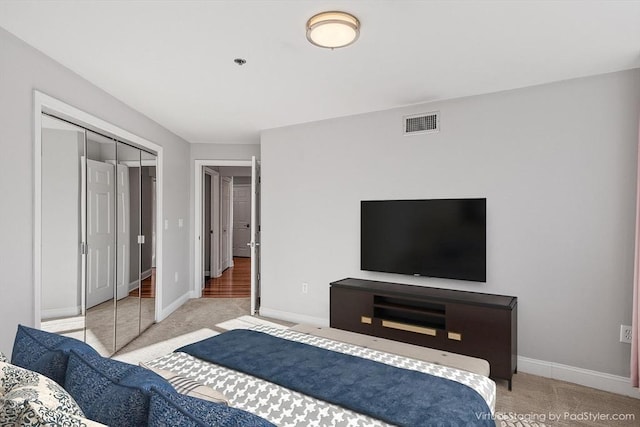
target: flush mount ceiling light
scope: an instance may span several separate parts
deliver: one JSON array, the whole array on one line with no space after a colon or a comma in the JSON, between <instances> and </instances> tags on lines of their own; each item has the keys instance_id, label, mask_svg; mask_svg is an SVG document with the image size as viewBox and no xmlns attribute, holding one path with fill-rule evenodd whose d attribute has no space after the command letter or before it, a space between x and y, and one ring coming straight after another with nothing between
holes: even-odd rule
<instances>
[{"instance_id":1,"label":"flush mount ceiling light","mask_svg":"<svg viewBox=\"0 0 640 427\"><path fill-rule=\"evenodd\" d=\"M306 38L313 44L320 47L333 49L347 46L355 42L359 38L360 23L358 19L352 15L345 12L334 11L324 12L315 15L308 20L306 27Z\"/></svg>"}]
</instances>

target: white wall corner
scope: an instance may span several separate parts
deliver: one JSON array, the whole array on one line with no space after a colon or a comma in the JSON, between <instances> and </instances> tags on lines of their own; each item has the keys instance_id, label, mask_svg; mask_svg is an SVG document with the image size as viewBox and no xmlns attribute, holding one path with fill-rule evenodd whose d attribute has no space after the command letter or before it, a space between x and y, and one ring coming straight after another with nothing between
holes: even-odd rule
<instances>
[{"instance_id":1,"label":"white wall corner","mask_svg":"<svg viewBox=\"0 0 640 427\"><path fill-rule=\"evenodd\" d=\"M157 317L157 322L160 322L165 319L176 310L190 299L192 298L192 291L188 291L177 299L167 307L163 309L161 309Z\"/></svg>"},{"instance_id":2,"label":"white wall corner","mask_svg":"<svg viewBox=\"0 0 640 427\"><path fill-rule=\"evenodd\" d=\"M315 317L302 314L278 310L265 307L260 307L259 311L259 315L276 319L281 320L298 323L311 324L309 325L328 327L329 325L329 320L325 318Z\"/></svg>"},{"instance_id":3,"label":"white wall corner","mask_svg":"<svg viewBox=\"0 0 640 427\"><path fill-rule=\"evenodd\" d=\"M625 377L581 368L540 360L533 359L521 356L518 356L518 371L540 376L573 383L605 391L640 399L640 390L631 386L630 379Z\"/></svg>"}]
</instances>

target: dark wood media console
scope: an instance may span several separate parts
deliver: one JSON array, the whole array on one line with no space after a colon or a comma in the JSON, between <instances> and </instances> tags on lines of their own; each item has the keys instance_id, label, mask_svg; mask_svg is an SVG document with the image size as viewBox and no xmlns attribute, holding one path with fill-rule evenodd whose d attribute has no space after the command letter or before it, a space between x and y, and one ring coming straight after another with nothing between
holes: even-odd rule
<instances>
[{"instance_id":1,"label":"dark wood media console","mask_svg":"<svg viewBox=\"0 0 640 427\"><path fill-rule=\"evenodd\" d=\"M425 287L367 280L348 278L331 283L330 296L330 326L336 328L413 344L485 359L490 363L491 378L507 380L511 391L513 375L517 369L517 297Z\"/></svg>"}]
</instances>

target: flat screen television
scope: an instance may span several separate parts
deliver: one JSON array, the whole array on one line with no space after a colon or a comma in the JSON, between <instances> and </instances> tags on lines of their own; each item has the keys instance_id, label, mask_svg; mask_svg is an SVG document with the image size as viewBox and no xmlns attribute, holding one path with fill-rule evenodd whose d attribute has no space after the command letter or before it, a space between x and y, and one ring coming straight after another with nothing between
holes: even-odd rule
<instances>
[{"instance_id":1,"label":"flat screen television","mask_svg":"<svg viewBox=\"0 0 640 427\"><path fill-rule=\"evenodd\" d=\"M414 275L482 282L486 282L486 198L463 199L397 200L369 201L361 201L361 270Z\"/></svg>"}]
</instances>

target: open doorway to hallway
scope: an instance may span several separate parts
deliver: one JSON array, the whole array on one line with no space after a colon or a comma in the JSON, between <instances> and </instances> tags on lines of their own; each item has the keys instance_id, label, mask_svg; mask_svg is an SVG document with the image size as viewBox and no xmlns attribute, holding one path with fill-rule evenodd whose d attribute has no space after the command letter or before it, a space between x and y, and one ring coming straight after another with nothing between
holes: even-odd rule
<instances>
[{"instance_id":1,"label":"open doorway to hallway","mask_svg":"<svg viewBox=\"0 0 640 427\"><path fill-rule=\"evenodd\" d=\"M202 265L204 281L201 294L203 298L251 298L251 244L252 211L251 182L252 168L244 166L205 166L203 170L203 189L202 194L203 206L202 237L203 261Z\"/></svg>"}]
</instances>

